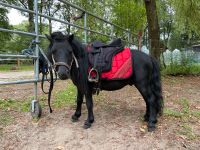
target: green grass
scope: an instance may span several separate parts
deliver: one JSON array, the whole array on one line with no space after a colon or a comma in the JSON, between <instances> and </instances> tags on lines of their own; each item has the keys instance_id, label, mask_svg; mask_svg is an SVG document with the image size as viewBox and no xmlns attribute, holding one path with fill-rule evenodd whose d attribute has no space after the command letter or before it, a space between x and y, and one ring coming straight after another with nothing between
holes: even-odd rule
<instances>
[{"instance_id":1,"label":"green grass","mask_svg":"<svg viewBox=\"0 0 200 150\"><path fill-rule=\"evenodd\" d=\"M15 119L14 118L10 112L14 111L17 112L29 112L30 110L30 108L31 102L33 98L31 98L21 101L20 99L20 101L13 99L0 99L0 125L6 126L14 122ZM61 108L75 104L76 94L76 89L74 85L70 82L67 87L66 89L60 91L56 91L54 98L54 101L52 101L52 108ZM47 95L41 97L40 98L39 102L42 108L47 107Z\"/></svg>"},{"instance_id":2,"label":"green grass","mask_svg":"<svg viewBox=\"0 0 200 150\"><path fill-rule=\"evenodd\" d=\"M167 108L164 109L164 113L166 116L170 116L175 117L182 118L182 119L190 117L192 115L198 116L199 115L198 112L190 110L190 106L189 101L188 99L182 98L183 99L176 100L176 103L180 105L181 107L180 111L176 110L174 110Z\"/></svg>"},{"instance_id":3,"label":"green grass","mask_svg":"<svg viewBox=\"0 0 200 150\"><path fill-rule=\"evenodd\" d=\"M76 96L76 89L74 85L70 82L67 87L66 89L60 91L56 91L54 99L54 101L52 101L52 106L56 108L61 108L66 106L75 104ZM3 111L9 111L11 110L21 112L29 112L30 108L30 105L33 98L30 98L22 101L20 101L13 99L0 99L0 110ZM41 107L45 107L45 106L47 103L47 95L43 95L45 96L40 97L39 104L40 102Z\"/></svg>"},{"instance_id":4,"label":"green grass","mask_svg":"<svg viewBox=\"0 0 200 150\"><path fill-rule=\"evenodd\" d=\"M75 104L76 98L76 89L74 85L70 82L69 82L66 89L65 89L61 91L57 91L54 99L55 99L52 104L53 107L58 108L59 108Z\"/></svg>"},{"instance_id":5,"label":"green grass","mask_svg":"<svg viewBox=\"0 0 200 150\"><path fill-rule=\"evenodd\" d=\"M11 110L22 112L28 112L30 108L31 100L18 101L13 99L0 99L0 110L6 111Z\"/></svg>"},{"instance_id":6,"label":"green grass","mask_svg":"<svg viewBox=\"0 0 200 150\"><path fill-rule=\"evenodd\" d=\"M189 140L193 140L197 137L196 136L191 126L185 123L183 124L182 124L180 129L176 132L179 132L177 133L184 136Z\"/></svg>"},{"instance_id":7,"label":"green grass","mask_svg":"<svg viewBox=\"0 0 200 150\"><path fill-rule=\"evenodd\" d=\"M168 116L179 118L182 118L183 117L183 113L178 111L166 108L164 109L164 113L167 117Z\"/></svg>"},{"instance_id":8,"label":"green grass","mask_svg":"<svg viewBox=\"0 0 200 150\"><path fill-rule=\"evenodd\" d=\"M12 99L0 99L0 125L6 126L13 123L15 120L11 113L10 113L11 111L24 112L28 112L30 107L30 101L19 101Z\"/></svg>"},{"instance_id":9,"label":"green grass","mask_svg":"<svg viewBox=\"0 0 200 150\"><path fill-rule=\"evenodd\" d=\"M161 71L162 75L172 75L176 76L177 75L200 75L200 65L181 65L173 64L166 67L166 68Z\"/></svg>"},{"instance_id":10,"label":"green grass","mask_svg":"<svg viewBox=\"0 0 200 150\"><path fill-rule=\"evenodd\" d=\"M200 111L194 111L193 110L192 115L200 119Z\"/></svg>"},{"instance_id":11,"label":"green grass","mask_svg":"<svg viewBox=\"0 0 200 150\"><path fill-rule=\"evenodd\" d=\"M8 112L3 112L2 114L1 112L0 119L0 125L6 126L13 123L15 119L13 118L15 117L11 116Z\"/></svg>"},{"instance_id":12,"label":"green grass","mask_svg":"<svg viewBox=\"0 0 200 150\"><path fill-rule=\"evenodd\" d=\"M33 70L34 69L33 65L22 65L19 67L15 66L17 65L11 64L0 64L0 71L11 71L13 67L16 67L16 70L25 70L23 71Z\"/></svg>"},{"instance_id":13,"label":"green grass","mask_svg":"<svg viewBox=\"0 0 200 150\"><path fill-rule=\"evenodd\" d=\"M188 100L184 98L183 99L179 99L181 100L179 101L182 106L182 112L187 115L190 115L191 113L191 111L189 107L189 100Z\"/></svg>"},{"instance_id":14,"label":"green grass","mask_svg":"<svg viewBox=\"0 0 200 150\"><path fill-rule=\"evenodd\" d=\"M189 140L193 140L197 138L197 136L193 130L192 125L190 121L191 121L191 116L192 118L194 117L198 119L199 117L200 119L200 111L194 111L190 109L190 107L189 100L184 98L178 100L176 100L176 103L180 105L181 109L179 110L174 110L167 108L164 109L164 115L167 116L176 118L180 118L181 124L180 123L180 128L177 129L177 133L182 136L183 136Z\"/></svg>"}]
</instances>

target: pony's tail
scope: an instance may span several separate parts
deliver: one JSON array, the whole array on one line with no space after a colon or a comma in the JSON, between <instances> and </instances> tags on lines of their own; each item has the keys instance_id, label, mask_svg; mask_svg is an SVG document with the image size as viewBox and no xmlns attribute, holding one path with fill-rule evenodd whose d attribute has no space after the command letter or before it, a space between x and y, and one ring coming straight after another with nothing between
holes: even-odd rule
<instances>
[{"instance_id":1,"label":"pony's tail","mask_svg":"<svg viewBox=\"0 0 200 150\"><path fill-rule=\"evenodd\" d=\"M152 72L151 83L152 87L151 87L156 98L156 106L157 114L161 115L163 114L164 100L163 102L162 89L161 82L160 67L158 61L152 57L153 70Z\"/></svg>"}]
</instances>

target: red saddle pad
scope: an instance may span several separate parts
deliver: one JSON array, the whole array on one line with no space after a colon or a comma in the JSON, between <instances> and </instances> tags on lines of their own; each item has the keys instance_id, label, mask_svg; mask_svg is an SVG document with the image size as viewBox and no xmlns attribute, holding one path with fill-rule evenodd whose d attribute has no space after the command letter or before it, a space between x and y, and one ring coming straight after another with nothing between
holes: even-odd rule
<instances>
[{"instance_id":1,"label":"red saddle pad","mask_svg":"<svg viewBox=\"0 0 200 150\"><path fill-rule=\"evenodd\" d=\"M112 62L112 66L111 70L107 72L103 72L101 75L101 79L111 80L124 79L129 78L132 74L132 60L130 48L124 48L124 50L123 51L116 54L113 58Z\"/></svg>"}]
</instances>

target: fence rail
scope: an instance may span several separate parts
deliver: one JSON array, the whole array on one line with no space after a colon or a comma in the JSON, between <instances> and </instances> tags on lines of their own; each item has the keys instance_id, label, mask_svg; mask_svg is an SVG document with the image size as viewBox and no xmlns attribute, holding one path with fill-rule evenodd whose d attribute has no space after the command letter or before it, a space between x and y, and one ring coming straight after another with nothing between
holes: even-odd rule
<instances>
[{"instance_id":1,"label":"fence rail","mask_svg":"<svg viewBox=\"0 0 200 150\"><path fill-rule=\"evenodd\" d=\"M87 11L80 7L70 3L66 1L60 0L59 1L72 7L83 12L85 12L84 27L82 27L78 25L62 20L46 15L33 11L24 8L18 7L20 6L11 5L6 3L0 2L0 5L2 5L6 7L12 8L29 13L31 13L49 19L65 24L75 27L79 29L81 29L85 31L85 35L87 32L87 31L98 34L112 38L114 38L114 36L103 33L93 30L87 28L86 25L87 19L87 15L93 16L93 17L98 19L104 22L113 26L114 27L121 29L121 30L126 32L127 34L128 39L127 43L130 44L130 35L131 35L130 31L110 22L93 14L93 13ZM11 30L0 28L0 31L8 32L13 33L28 35L33 36L46 37L43 35L37 35L33 33L19 31L13 30ZM87 44L87 35L86 36L85 37L85 41Z\"/></svg>"}]
</instances>

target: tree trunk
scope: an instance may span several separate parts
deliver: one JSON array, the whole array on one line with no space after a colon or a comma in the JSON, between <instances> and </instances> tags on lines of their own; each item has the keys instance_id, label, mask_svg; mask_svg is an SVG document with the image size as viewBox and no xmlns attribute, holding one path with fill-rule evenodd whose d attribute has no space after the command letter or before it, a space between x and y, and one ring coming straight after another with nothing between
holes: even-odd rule
<instances>
[{"instance_id":1,"label":"tree trunk","mask_svg":"<svg viewBox=\"0 0 200 150\"><path fill-rule=\"evenodd\" d=\"M146 13L148 26L148 31L150 47L150 55L151 55L157 59L158 61L160 58L160 53L161 55L160 48L160 32L159 28L158 19L156 8L156 1L154 0L144 0L146 9Z\"/></svg>"},{"instance_id":2,"label":"tree trunk","mask_svg":"<svg viewBox=\"0 0 200 150\"><path fill-rule=\"evenodd\" d=\"M166 70L166 66L164 56L164 50L161 54L162 60L163 65Z\"/></svg>"},{"instance_id":3,"label":"tree trunk","mask_svg":"<svg viewBox=\"0 0 200 150\"><path fill-rule=\"evenodd\" d=\"M44 33L43 32L42 18L41 15L39 20L40 22L39 30L40 28L40 34ZM40 12L42 15L43 11L43 0L41 0L40 7L39 13Z\"/></svg>"},{"instance_id":4,"label":"tree trunk","mask_svg":"<svg viewBox=\"0 0 200 150\"><path fill-rule=\"evenodd\" d=\"M28 18L29 24L28 31L31 32L35 32L34 27L35 29L34 19L34 15L31 13L29 13L29 17ZM34 6L33 0L28 0L28 9L33 11L33 4Z\"/></svg>"},{"instance_id":5,"label":"tree trunk","mask_svg":"<svg viewBox=\"0 0 200 150\"><path fill-rule=\"evenodd\" d=\"M70 13L70 5L69 7L67 4L66 9L64 16L64 19L68 21L67 22L71 23L70 22L70 18L71 20L70 16L71 18ZM66 30L68 34L70 34L71 26L70 25L66 25Z\"/></svg>"},{"instance_id":6,"label":"tree trunk","mask_svg":"<svg viewBox=\"0 0 200 150\"><path fill-rule=\"evenodd\" d=\"M20 60L21 59L17 58L17 68L21 67L20 66Z\"/></svg>"},{"instance_id":7,"label":"tree trunk","mask_svg":"<svg viewBox=\"0 0 200 150\"><path fill-rule=\"evenodd\" d=\"M49 19L49 32L50 36L52 32L52 21L53 20Z\"/></svg>"}]
</instances>

